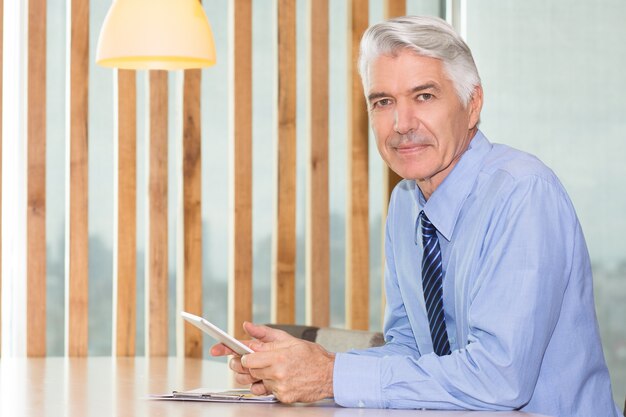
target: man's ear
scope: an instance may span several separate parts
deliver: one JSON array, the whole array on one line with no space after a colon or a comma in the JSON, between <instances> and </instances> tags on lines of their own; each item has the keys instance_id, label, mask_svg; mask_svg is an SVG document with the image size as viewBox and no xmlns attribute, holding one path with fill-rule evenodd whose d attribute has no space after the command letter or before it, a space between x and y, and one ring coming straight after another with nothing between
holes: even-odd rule
<instances>
[{"instance_id":1,"label":"man's ear","mask_svg":"<svg viewBox=\"0 0 626 417\"><path fill-rule=\"evenodd\" d=\"M483 101L483 91L481 85L476 85L469 102L468 105L469 110L468 129L472 129L476 127L480 120L480 115L482 107Z\"/></svg>"}]
</instances>

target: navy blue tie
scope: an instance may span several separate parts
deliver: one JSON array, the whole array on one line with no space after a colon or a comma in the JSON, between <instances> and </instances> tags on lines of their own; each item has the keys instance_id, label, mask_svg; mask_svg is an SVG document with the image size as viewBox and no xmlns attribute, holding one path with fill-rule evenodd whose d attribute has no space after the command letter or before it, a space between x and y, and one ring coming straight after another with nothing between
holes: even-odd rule
<instances>
[{"instance_id":1,"label":"navy blue tie","mask_svg":"<svg viewBox=\"0 0 626 417\"><path fill-rule=\"evenodd\" d=\"M422 282L431 335L433 343L434 352L439 356L447 355L451 353L446 327L444 314L442 290L443 273L441 252L436 230L423 211L421 213L422 235L424 251L422 262Z\"/></svg>"}]
</instances>

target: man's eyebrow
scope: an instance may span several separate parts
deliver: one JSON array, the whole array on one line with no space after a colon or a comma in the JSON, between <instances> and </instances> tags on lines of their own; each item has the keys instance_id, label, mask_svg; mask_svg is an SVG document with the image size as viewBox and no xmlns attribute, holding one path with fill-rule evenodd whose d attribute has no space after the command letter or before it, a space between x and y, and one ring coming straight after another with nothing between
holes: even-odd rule
<instances>
[{"instance_id":1,"label":"man's eyebrow","mask_svg":"<svg viewBox=\"0 0 626 417\"><path fill-rule=\"evenodd\" d=\"M409 93L412 94L426 90L433 90L439 92L441 89L438 84L431 82L423 84L414 87L409 90ZM370 102L373 100L380 98L387 97L391 96L391 94L384 92L373 92L367 96L367 100Z\"/></svg>"},{"instance_id":2,"label":"man's eyebrow","mask_svg":"<svg viewBox=\"0 0 626 417\"><path fill-rule=\"evenodd\" d=\"M367 100L370 102L375 99L381 98L390 96L390 94L383 92L374 92L376 93L372 93L367 96Z\"/></svg>"}]
</instances>

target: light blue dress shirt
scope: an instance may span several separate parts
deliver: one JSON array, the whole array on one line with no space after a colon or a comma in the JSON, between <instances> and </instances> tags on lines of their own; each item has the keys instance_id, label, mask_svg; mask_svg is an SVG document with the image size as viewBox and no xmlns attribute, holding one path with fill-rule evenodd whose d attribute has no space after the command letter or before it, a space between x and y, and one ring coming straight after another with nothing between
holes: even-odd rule
<instances>
[{"instance_id":1,"label":"light blue dress shirt","mask_svg":"<svg viewBox=\"0 0 626 417\"><path fill-rule=\"evenodd\" d=\"M571 202L555 174L535 157L503 145L491 144L479 131L455 167L426 202L414 181L403 180L395 189L390 200L386 231L386 287L385 347L337 354L334 371L334 393L337 404L351 407L503 410L517 409L558 417L616 417L620 414L612 398L610 381L601 346L594 305L590 260L581 228ZM421 284L422 242L419 225L419 214L422 209L438 230L444 269L443 291L445 315L452 355L439 357L434 354Z\"/></svg>"}]
</instances>

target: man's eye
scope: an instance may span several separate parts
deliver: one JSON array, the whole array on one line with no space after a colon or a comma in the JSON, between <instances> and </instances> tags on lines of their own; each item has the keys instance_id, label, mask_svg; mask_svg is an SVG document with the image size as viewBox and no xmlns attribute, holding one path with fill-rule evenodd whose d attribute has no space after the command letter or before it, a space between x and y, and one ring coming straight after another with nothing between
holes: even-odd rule
<instances>
[{"instance_id":1,"label":"man's eye","mask_svg":"<svg viewBox=\"0 0 626 417\"><path fill-rule=\"evenodd\" d=\"M391 99L388 99L384 98L386 99L381 99L375 102L372 107L374 108L378 108L385 107L391 104L392 103Z\"/></svg>"},{"instance_id":2,"label":"man's eye","mask_svg":"<svg viewBox=\"0 0 626 417\"><path fill-rule=\"evenodd\" d=\"M433 97L433 95L429 93L422 93L424 94L420 94L417 96L417 100L423 102L431 100Z\"/></svg>"}]
</instances>

